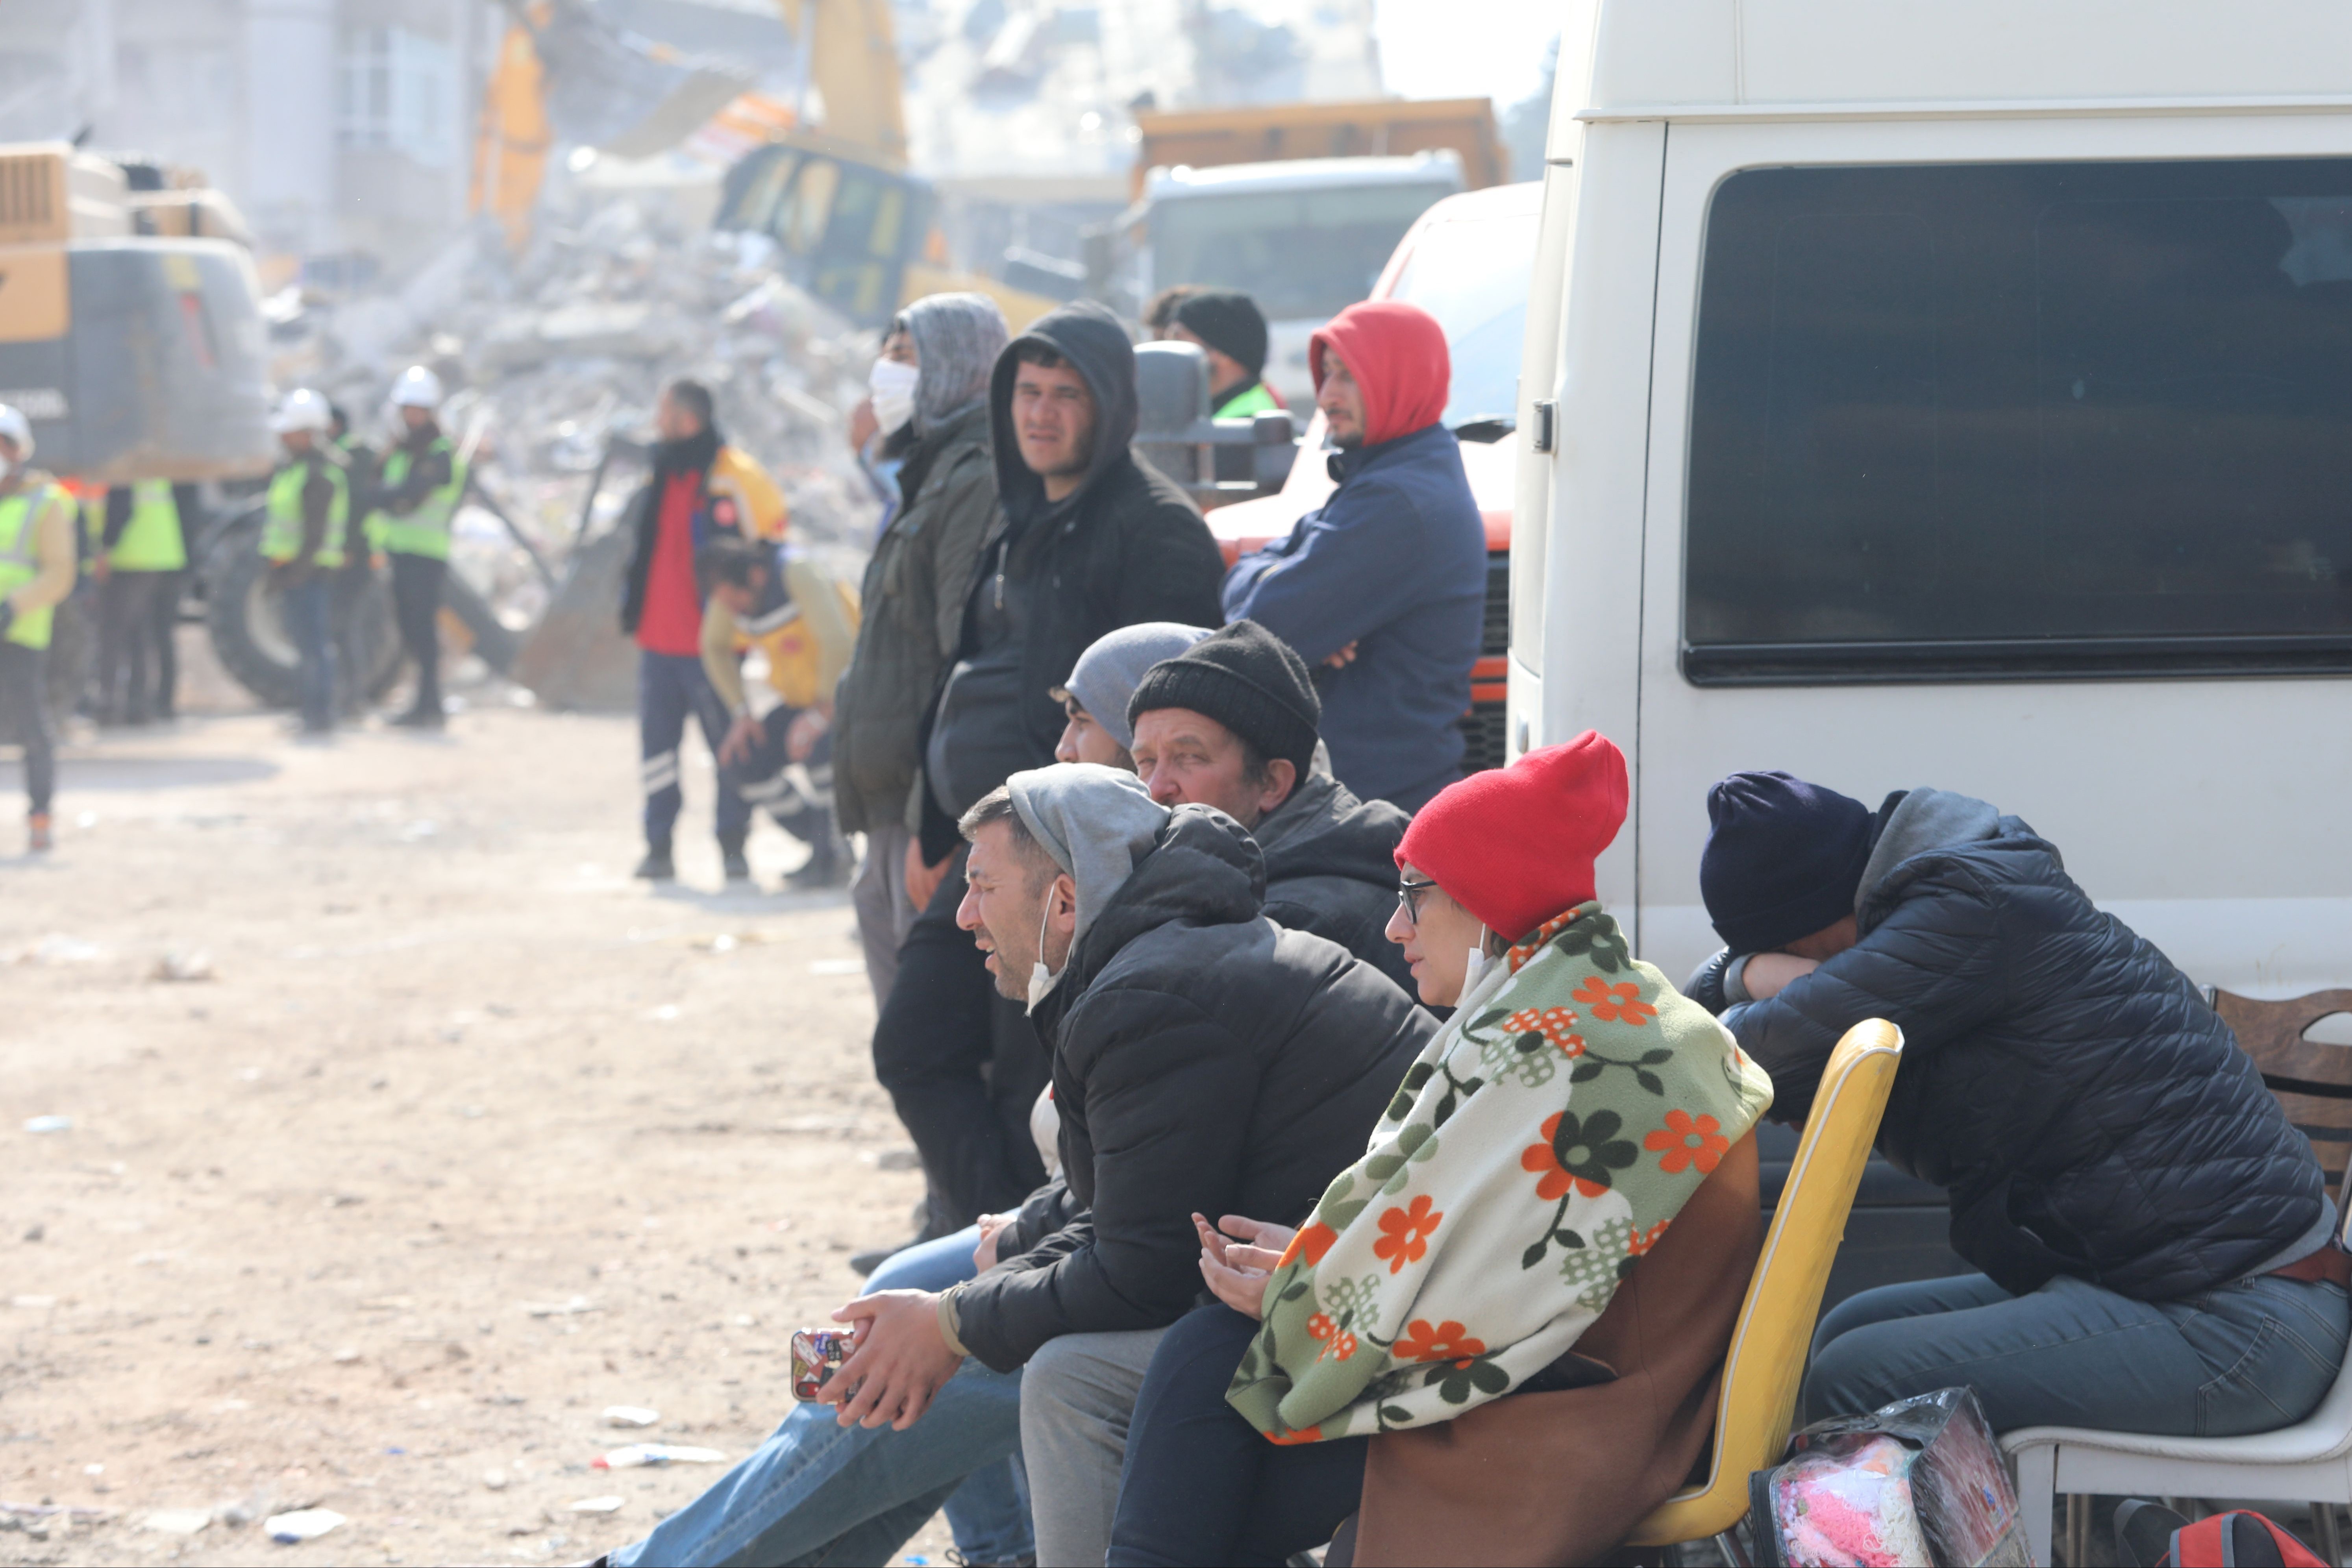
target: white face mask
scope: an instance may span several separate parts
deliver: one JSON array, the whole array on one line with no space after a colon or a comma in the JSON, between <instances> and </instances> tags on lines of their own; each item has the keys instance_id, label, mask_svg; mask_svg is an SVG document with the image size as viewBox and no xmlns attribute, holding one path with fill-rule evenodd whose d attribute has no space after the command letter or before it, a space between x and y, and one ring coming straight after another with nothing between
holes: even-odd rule
<instances>
[{"instance_id":1,"label":"white face mask","mask_svg":"<svg viewBox=\"0 0 2352 1568\"><path fill-rule=\"evenodd\" d=\"M1037 942L1037 956L1027 982L1027 1011L1032 1013L1055 988L1067 967L1067 954L1062 972L1050 970L1045 956L1049 925L1055 904L1055 892L1049 887L1041 918Z\"/></svg>"},{"instance_id":2,"label":"white face mask","mask_svg":"<svg viewBox=\"0 0 2352 1568\"><path fill-rule=\"evenodd\" d=\"M914 414L919 369L888 359L877 359L869 374L869 393L877 422L884 434L893 434L908 423Z\"/></svg>"},{"instance_id":3,"label":"white face mask","mask_svg":"<svg viewBox=\"0 0 2352 1568\"><path fill-rule=\"evenodd\" d=\"M1461 995L1465 999L1472 995L1497 960L1487 954L1484 938L1486 934L1482 925L1481 941L1468 951Z\"/></svg>"},{"instance_id":4,"label":"white face mask","mask_svg":"<svg viewBox=\"0 0 2352 1568\"><path fill-rule=\"evenodd\" d=\"M0 483L5 483L16 469L16 465L12 460L4 455L0 455Z\"/></svg>"}]
</instances>

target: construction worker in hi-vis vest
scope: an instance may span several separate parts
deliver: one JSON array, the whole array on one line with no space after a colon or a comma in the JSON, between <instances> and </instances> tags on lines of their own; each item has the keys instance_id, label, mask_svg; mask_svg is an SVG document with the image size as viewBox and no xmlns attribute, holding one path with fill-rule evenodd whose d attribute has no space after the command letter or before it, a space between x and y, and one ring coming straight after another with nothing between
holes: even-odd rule
<instances>
[{"instance_id":1,"label":"construction worker in hi-vis vest","mask_svg":"<svg viewBox=\"0 0 2352 1568\"><path fill-rule=\"evenodd\" d=\"M335 706L333 579L344 561L349 517L349 487L343 455L328 439L332 415L323 395L300 388L287 394L273 423L286 454L268 487L259 550L270 565L271 584L281 593L285 622L296 644L299 660L300 729L307 736L322 737L331 732Z\"/></svg>"},{"instance_id":2,"label":"construction worker in hi-vis vest","mask_svg":"<svg viewBox=\"0 0 2352 1568\"><path fill-rule=\"evenodd\" d=\"M0 740L12 738L21 747L29 803L28 850L46 852L53 842L51 810L55 779L54 742L48 722L45 664L55 606L67 598L78 581L77 507L71 497L47 475L28 466L36 447L30 422L18 408L0 403Z\"/></svg>"},{"instance_id":3,"label":"construction worker in hi-vis vest","mask_svg":"<svg viewBox=\"0 0 2352 1568\"><path fill-rule=\"evenodd\" d=\"M170 641L176 623L182 576L187 563L184 507L194 501L194 486L149 478L110 487L94 499L98 515L92 571L98 582L100 721L140 725L170 714L175 706L176 664Z\"/></svg>"},{"instance_id":4,"label":"construction worker in hi-vis vest","mask_svg":"<svg viewBox=\"0 0 2352 1568\"><path fill-rule=\"evenodd\" d=\"M437 620L450 550L452 524L467 484L466 465L437 425L436 413L444 397L440 380L425 367L411 366L395 380L390 399L403 427L398 441L383 458L366 528L369 544L390 559L396 619L405 651L417 666L415 697L409 710L394 722L406 727L437 728L445 722L439 687Z\"/></svg>"}]
</instances>

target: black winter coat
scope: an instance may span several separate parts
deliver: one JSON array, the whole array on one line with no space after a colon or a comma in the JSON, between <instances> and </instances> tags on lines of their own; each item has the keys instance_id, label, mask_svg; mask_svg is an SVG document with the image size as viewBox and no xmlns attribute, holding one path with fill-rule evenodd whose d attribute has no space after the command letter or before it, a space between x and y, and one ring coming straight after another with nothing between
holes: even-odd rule
<instances>
[{"instance_id":1,"label":"black winter coat","mask_svg":"<svg viewBox=\"0 0 2352 1568\"><path fill-rule=\"evenodd\" d=\"M2224 1023L2162 953L2094 904L2064 873L2058 852L2021 821L1965 797L1917 789L1888 800L1857 901L1860 942L1767 1000L1730 1008L1723 1019L1775 1082L1774 1118L1802 1123L1832 1047L1852 1024L1876 1016L1899 1025L1907 1042L1877 1144L1895 1166L1949 1190L1952 1248L2013 1294L2066 1274L2139 1300L2168 1301L2284 1262L2324 1241L2326 1209L2321 1170ZM1721 956L1702 971L1695 997L1721 999Z\"/></svg>"},{"instance_id":2,"label":"black winter coat","mask_svg":"<svg viewBox=\"0 0 2352 1568\"><path fill-rule=\"evenodd\" d=\"M1384 973L1411 997L1417 987L1399 946L1388 940L1384 930L1397 905L1398 870L1393 856L1411 818L1388 801L1362 801L1327 771L1318 769L1302 780L1291 797L1252 831L1264 855L1267 887L1264 913L1280 925L1325 936Z\"/></svg>"},{"instance_id":3,"label":"black winter coat","mask_svg":"<svg viewBox=\"0 0 2352 1568\"><path fill-rule=\"evenodd\" d=\"M1436 1031L1436 1024L1384 978L1320 936L1284 929L1261 916L1262 871L1258 849L1229 817L1191 805L1176 810L1155 845L1077 942L1066 977L1034 1015L1052 1051L1065 1181L1036 1197L999 1245L1028 1249L958 1290L960 1337L989 1366L1010 1371L1059 1334L1162 1327L1184 1314L1200 1296L1199 1244L1189 1216L1238 1214L1287 1222L1304 1218L1333 1176L1358 1157L1406 1068ZM1040 1238L1039 1220L1061 1226Z\"/></svg>"},{"instance_id":4,"label":"black winter coat","mask_svg":"<svg viewBox=\"0 0 2352 1568\"><path fill-rule=\"evenodd\" d=\"M1054 310L1013 341L997 361L990 393L992 441L1001 507L985 537L964 602L961 646L933 710L932 726L944 729L951 757L948 794L965 808L1015 770L1049 765L1066 717L1050 693L1067 678L1081 653L1099 637L1124 626L1152 621L1221 625L1222 556L1200 513L1180 486L1129 452L1138 417L1133 350L1117 319L1097 306L1082 305ZM1079 489L1058 503L1045 499L1042 480L1021 461L1011 408L1020 350L1032 342L1050 349L1080 371L1096 399L1096 430L1091 466ZM957 845L952 822L928 789L922 835L927 858L935 862Z\"/></svg>"}]
</instances>

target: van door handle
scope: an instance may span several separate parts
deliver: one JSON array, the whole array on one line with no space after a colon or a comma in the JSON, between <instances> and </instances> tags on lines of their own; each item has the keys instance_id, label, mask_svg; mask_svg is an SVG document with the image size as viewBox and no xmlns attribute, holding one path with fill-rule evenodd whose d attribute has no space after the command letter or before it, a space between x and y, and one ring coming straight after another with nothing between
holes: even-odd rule
<instances>
[{"instance_id":1,"label":"van door handle","mask_svg":"<svg viewBox=\"0 0 2352 1568\"><path fill-rule=\"evenodd\" d=\"M1531 449L1538 454L1555 451L1557 421L1559 407L1556 400L1543 399L1535 401L1532 406Z\"/></svg>"}]
</instances>

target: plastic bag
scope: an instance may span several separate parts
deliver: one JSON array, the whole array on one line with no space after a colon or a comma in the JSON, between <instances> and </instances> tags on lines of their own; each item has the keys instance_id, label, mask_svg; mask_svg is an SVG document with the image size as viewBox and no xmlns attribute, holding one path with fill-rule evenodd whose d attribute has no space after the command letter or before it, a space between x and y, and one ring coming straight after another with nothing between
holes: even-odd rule
<instances>
[{"instance_id":1,"label":"plastic bag","mask_svg":"<svg viewBox=\"0 0 2352 1568\"><path fill-rule=\"evenodd\" d=\"M1790 1458L1750 1478L1752 1513L1759 1563L1804 1568L2030 1568L2031 1562L2013 1489L1976 1397L1969 1388L1950 1388L1888 1405L1866 1416L1832 1418L1808 1427L1791 1438Z\"/></svg>"}]
</instances>

